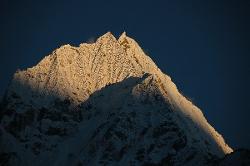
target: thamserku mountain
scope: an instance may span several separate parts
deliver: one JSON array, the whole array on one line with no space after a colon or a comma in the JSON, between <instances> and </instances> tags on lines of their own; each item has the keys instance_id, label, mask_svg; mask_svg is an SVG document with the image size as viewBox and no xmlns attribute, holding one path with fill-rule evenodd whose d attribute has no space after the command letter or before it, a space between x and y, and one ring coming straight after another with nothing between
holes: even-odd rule
<instances>
[{"instance_id":1,"label":"thamserku mountain","mask_svg":"<svg viewBox=\"0 0 250 166\"><path fill-rule=\"evenodd\" d=\"M109 32L97 39L96 43L84 43L76 47L65 45L57 49L43 59L35 66L26 70L19 70L15 73L2 101L0 115L0 157L2 165L25 166L37 165L41 166L48 165L59 166L104 165L208 165L234 151L225 143L223 138L207 121L199 108L181 94L169 76L163 73L156 65L149 56L147 56L135 41L124 33L117 39Z\"/></svg>"}]
</instances>

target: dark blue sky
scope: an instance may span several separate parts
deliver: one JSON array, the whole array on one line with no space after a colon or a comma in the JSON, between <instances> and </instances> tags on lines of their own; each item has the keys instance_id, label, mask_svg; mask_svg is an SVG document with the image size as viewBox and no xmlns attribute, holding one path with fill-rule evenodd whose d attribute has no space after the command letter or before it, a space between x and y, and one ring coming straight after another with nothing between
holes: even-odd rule
<instances>
[{"instance_id":1,"label":"dark blue sky","mask_svg":"<svg viewBox=\"0 0 250 166\"><path fill-rule=\"evenodd\" d=\"M97 37L110 30L116 37L125 30L129 36L137 40L141 46L164 72L171 76L176 85L184 95L192 99L194 103L200 107L208 120L224 137L233 148L245 147L250 148L250 63L250 1L236 0L209 0L205 1L201 0L161 0L146 1L126 0L121 1L115 0L98 0L66 1L62 0L58 1L44 0L39 2L32 0L17 1L11 0L2 0L0 6L0 17L1 21L0 34L0 47L1 51L0 68L0 94L2 95L13 74L18 68L23 69L33 66L56 48L64 44L70 44L76 46L90 38Z\"/></svg>"}]
</instances>

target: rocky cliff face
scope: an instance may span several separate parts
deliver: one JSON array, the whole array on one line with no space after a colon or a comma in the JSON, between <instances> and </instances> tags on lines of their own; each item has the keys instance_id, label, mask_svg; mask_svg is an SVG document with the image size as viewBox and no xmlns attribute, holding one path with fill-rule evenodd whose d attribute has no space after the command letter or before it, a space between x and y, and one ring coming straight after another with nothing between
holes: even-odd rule
<instances>
[{"instance_id":1,"label":"rocky cliff face","mask_svg":"<svg viewBox=\"0 0 250 166\"><path fill-rule=\"evenodd\" d=\"M1 106L0 118L1 122L0 158L3 165L33 165L34 161L38 165L107 165L111 164L120 165L157 165L161 164L176 165L203 165L232 151L219 134L208 124L201 111L183 96L179 92L169 76L165 75L143 51L136 42L124 33L117 40L109 31L92 44L82 43L78 48L67 45L61 47L45 58L35 66L26 70L16 72L3 100Z\"/></svg>"}]
</instances>

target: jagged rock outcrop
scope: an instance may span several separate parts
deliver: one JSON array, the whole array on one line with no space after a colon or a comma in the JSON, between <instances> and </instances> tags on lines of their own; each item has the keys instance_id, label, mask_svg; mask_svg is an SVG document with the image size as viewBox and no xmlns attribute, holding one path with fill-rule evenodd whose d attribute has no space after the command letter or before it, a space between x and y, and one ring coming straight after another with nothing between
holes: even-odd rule
<instances>
[{"instance_id":1,"label":"jagged rock outcrop","mask_svg":"<svg viewBox=\"0 0 250 166\"><path fill-rule=\"evenodd\" d=\"M226 144L221 135L216 132L213 127L208 124L201 111L183 96L179 92L169 76L165 75L143 51L136 42L124 33L117 40L109 31L91 44L84 43L77 47L66 45L59 48L40 62L35 66L26 70L16 72L3 100L1 106L0 118L1 122L0 151L1 165L33 165L34 161L38 165L146 165L204 165L233 151L230 147Z\"/></svg>"}]
</instances>

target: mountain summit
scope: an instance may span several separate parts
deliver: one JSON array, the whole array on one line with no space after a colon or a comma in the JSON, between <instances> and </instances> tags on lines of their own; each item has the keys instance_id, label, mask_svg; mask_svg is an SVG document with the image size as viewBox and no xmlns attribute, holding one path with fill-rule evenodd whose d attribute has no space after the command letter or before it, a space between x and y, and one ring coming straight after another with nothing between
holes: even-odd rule
<instances>
[{"instance_id":1,"label":"mountain summit","mask_svg":"<svg viewBox=\"0 0 250 166\"><path fill-rule=\"evenodd\" d=\"M215 130L206 120L200 110L182 95L181 95L169 76L161 72L151 58L147 56L135 41L124 33L117 39L109 32L102 36L94 43L84 43L77 47L65 45L57 49L42 60L35 66L26 70L16 72L3 99L1 106L0 119L1 126L0 133L0 158L3 165L54 165L168 165L205 165L233 151Z\"/></svg>"},{"instance_id":2,"label":"mountain summit","mask_svg":"<svg viewBox=\"0 0 250 166\"><path fill-rule=\"evenodd\" d=\"M119 82L131 76L140 77L145 73L150 73L159 75L160 71L151 59L143 53L143 52L136 42L132 39L126 36L125 31L118 40L109 32L98 38L96 43L90 44L84 43L77 47L73 47L69 45L65 45L57 49L50 55L44 58L39 64L32 68L15 73L14 80L9 89L10 89L16 92L23 91L23 86L20 88L19 84L24 84L30 90L25 90L27 100L29 100L35 92L42 93L42 99L44 99L44 94L51 96L59 97L62 99L67 98L71 99L76 105L86 100L89 96L91 94L97 90L99 90L107 85ZM51 102L47 99L44 100L42 105L50 103L44 103L45 102Z\"/></svg>"}]
</instances>

